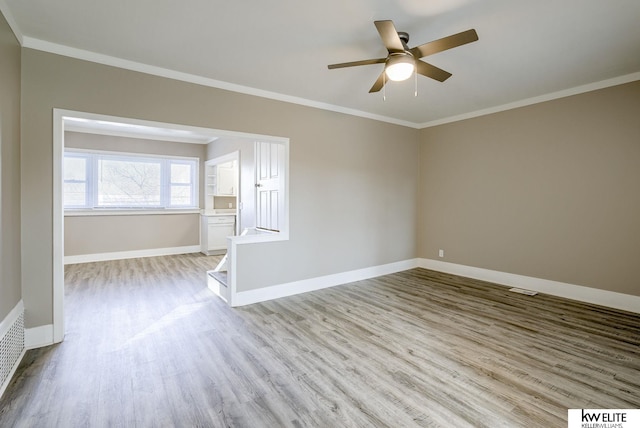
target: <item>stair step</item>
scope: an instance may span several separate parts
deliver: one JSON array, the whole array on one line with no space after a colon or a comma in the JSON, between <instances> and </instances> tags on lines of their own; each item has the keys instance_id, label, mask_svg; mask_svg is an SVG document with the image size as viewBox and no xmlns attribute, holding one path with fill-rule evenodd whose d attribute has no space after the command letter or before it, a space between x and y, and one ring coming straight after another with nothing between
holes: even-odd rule
<instances>
[{"instance_id":1,"label":"stair step","mask_svg":"<svg viewBox=\"0 0 640 428\"><path fill-rule=\"evenodd\" d=\"M225 287L228 287L227 278L227 271L212 271L208 272L209 277L210 276Z\"/></svg>"}]
</instances>

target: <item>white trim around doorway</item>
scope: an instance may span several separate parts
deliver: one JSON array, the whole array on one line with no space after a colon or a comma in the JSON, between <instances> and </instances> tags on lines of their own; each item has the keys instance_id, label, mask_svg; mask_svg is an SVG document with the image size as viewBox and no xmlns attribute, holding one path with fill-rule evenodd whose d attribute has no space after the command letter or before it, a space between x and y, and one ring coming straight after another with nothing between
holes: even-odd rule
<instances>
[{"instance_id":1,"label":"white trim around doorway","mask_svg":"<svg viewBox=\"0 0 640 428\"><path fill-rule=\"evenodd\" d=\"M64 325L64 216L62 171L64 147L64 118L71 118L104 121L118 123L176 130L184 130L207 135L215 135L219 137L230 137L283 143L286 147L287 177L287 184L285 196L287 201L286 224L286 232L277 237L272 237L272 240L288 239L288 201L289 197L288 188L288 176L289 138L222 130L169 123L120 117L93 113L53 108L53 179L53 199L52 203L53 221L53 281L52 290L53 324L46 326L41 326L48 332L53 328L53 344L63 341L65 332ZM48 341L49 334L34 334L34 342L40 342L46 336ZM42 333L35 330L31 333ZM40 346L48 345L52 343L45 343Z\"/></svg>"}]
</instances>

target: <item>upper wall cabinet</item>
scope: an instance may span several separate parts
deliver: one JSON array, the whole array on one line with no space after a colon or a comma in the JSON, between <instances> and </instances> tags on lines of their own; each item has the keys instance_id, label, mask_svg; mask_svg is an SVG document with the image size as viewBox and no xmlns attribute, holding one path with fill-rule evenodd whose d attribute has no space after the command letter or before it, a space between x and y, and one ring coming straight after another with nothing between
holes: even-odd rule
<instances>
[{"instance_id":1,"label":"upper wall cabinet","mask_svg":"<svg viewBox=\"0 0 640 428\"><path fill-rule=\"evenodd\" d=\"M216 165L216 176L217 180L216 191L216 196L236 196L237 192L237 185L236 181L237 173L237 162L236 160Z\"/></svg>"}]
</instances>

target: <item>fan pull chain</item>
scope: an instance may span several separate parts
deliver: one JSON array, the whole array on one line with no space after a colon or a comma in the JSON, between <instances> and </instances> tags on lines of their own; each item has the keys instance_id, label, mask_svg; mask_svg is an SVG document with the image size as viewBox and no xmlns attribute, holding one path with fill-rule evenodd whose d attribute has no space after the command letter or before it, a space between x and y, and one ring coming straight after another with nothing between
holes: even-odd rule
<instances>
[{"instance_id":1,"label":"fan pull chain","mask_svg":"<svg viewBox=\"0 0 640 428\"><path fill-rule=\"evenodd\" d=\"M386 101L386 72L383 72L383 102Z\"/></svg>"},{"instance_id":2,"label":"fan pull chain","mask_svg":"<svg viewBox=\"0 0 640 428\"><path fill-rule=\"evenodd\" d=\"M417 75L417 71L418 70L414 69L414 76L415 86L414 97L417 97L418 95L418 88Z\"/></svg>"}]
</instances>

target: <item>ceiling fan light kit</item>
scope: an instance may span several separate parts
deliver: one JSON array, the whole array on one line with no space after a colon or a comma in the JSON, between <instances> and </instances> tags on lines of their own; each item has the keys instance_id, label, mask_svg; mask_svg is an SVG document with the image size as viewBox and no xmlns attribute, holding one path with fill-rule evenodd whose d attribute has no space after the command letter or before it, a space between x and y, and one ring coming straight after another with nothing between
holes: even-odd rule
<instances>
[{"instance_id":1,"label":"ceiling fan light kit","mask_svg":"<svg viewBox=\"0 0 640 428\"><path fill-rule=\"evenodd\" d=\"M395 53L390 55L386 62L385 71L388 78L393 81L403 81L408 79L415 71L415 60L410 53L397 54Z\"/></svg>"},{"instance_id":2,"label":"ceiling fan light kit","mask_svg":"<svg viewBox=\"0 0 640 428\"><path fill-rule=\"evenodd\" d=\"M479 40L475 29L469 30L411 48L408 47L409 35L404 32L398 32L391 20L374 21L374 23L388 52L388 57L328 65L329 69L385 63L384 69L369 91L371 93L380 91L386 85L386 78L393 81L402 81L407 79L413 74L419 74L444 83L452 74L419 59L427 56Z\"/></svg>"}]
</instances>

